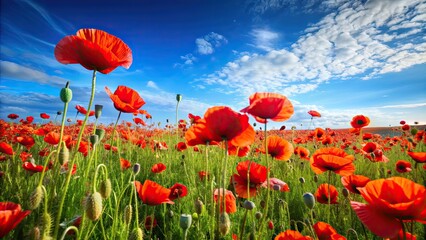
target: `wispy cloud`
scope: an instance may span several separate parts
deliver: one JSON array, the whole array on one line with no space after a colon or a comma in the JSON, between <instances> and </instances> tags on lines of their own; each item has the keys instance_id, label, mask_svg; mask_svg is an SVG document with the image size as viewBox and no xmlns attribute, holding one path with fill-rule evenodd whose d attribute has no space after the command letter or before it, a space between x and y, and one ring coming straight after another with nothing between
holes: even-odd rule
<instances>
[{"instance_id":1,"label":"wispy cloud","mask_svg":"<svg viewBox=\"0 0 426 240\"><path fill-rule=\"evenodd\" d=\"M285 94L294 94L312 91L322 83L336 79L348 79L355 76L369 79L375 76L391 72L397 72L417 64L426 63L426 39L420 33L415 33L419 26L426 28L426 22L424 13L425 3L418 0L405 1L401 0L390 1L372 0L364 4L360 1L352 1L339 6L337 12L326 15L321 21L308 27L303 35L288 49L272 49L263 54L249 53L227 64L219 70L196 80L197 84L221 86L225 87L227 93L238 94L247 96L256 91L273 91ZM398 25L402 22L406 23L404 29L392 30L390 29Z\"/></svg>"},{"instance_id":2,"label":"wispy cloud","mask_svg":"<svg viewBox=\"0 0 426 240\"><path fill-rule=\"evenodd\" d=\"M377 107L378 108L406 108L404 109L409 108L414 108L425 107L426 105L426 103L413 103L411 104L403 104L393 105L389 105Z\"/></svg>"},{"instance_id":3,"label":"wispy cloud","mask_svg":"<svg viewBox=\"0 0 426 240\"><path fill-rule=\"evenodd\" d=\"M147 87L153 89L158 90L159 89L155 82L153 81L148 81L147 83Z\"/></svg>"},{"instance_id":4,"label":"wispy cloud","mask_svg":"<svg viewBox=\"0 0 426 240\"><path fill-rule=\"evenodd\" d=\"M274 49L273 45L278 39L279 41L279 34L276 32L271 31L267 29L253 29L251 33L250 33L254 38L254 46L258 48L263 50L270 51Z\"/></svg>"}]
</instances>

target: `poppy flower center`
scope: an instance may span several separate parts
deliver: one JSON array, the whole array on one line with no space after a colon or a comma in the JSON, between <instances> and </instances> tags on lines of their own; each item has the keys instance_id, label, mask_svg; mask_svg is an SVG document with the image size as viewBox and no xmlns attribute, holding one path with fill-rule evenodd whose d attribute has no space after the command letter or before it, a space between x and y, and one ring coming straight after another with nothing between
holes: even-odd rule
<instances>
[{"instance_id":1,"label":"poppy flower center","mask_svg":"<svg viewBox=\"0 0 426 240\"><path fill-rule=\"evenodd\" d=\"M362 125L360 124L364 124L364 121L362 119L358 119L360 120L357 120L357 124Z\"/></svg>"}]
</instances>

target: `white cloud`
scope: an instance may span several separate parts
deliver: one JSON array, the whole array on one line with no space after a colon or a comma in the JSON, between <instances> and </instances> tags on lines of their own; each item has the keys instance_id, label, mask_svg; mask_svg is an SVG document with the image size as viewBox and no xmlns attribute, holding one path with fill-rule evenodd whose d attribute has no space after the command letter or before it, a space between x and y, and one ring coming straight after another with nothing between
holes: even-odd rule
<instances>
[{"instance_id":1,"label":"white cloud","mask_svg":"<svg viewBox=\"0 0 426 240\"><path fill-rule=\"evenodd\" d=\"M267 50L265 51L270 51L274 49L273 45L279 38L279 34L275 32L273 32L267 29L253 29L251 33L251 34L254 38L254 46L260 49Z\"/></svg>"},{"instance_id":2,"label":"white cloud","mask_svg":"<svg viewBox=\"0 0 426 240\"><path fill-rule=\"evenodd\" d=\"M367 79L383 74L393 72L398 72L417 64L426 63L426 40L418 30L426 28L426 22L423 15L426 4L418 0L397 0L391 1L371 0L364 4L360 1L352 1L347 3L342 1L335 1L336 5L341 4L336 12L327 15L317 23L308 27L303 35L288 49L270 49L265 54L248 53L227 64L217 71L196 80L196 84L214 85L220 88L222 92L238 94L246 97L257 91L270 91L291 94L305 93L313 90L322 83L336 79L348 79L355 76ZM405 23L404 28L397 31L390 30L393 26L397 26L401 22ZM258 34L258 36L275 36L266 34ZM274 39L274 37L264 37L263 39ZM265 1L274 5L275 1ZM334 1L327 1L331 6Z\"/></svg>"},{"instance_id":3,"label":"white cloud","mask_svg":"<svg viewBox=\"0 0 426 240\"><path fill-rule=\"evenodd\" d=\"M151 81L148 81L146 86L149 88L151 88L155 90L158 90L159 89L155 82Z\"/></svg>"},{"instance_id":4,"label":"white cloud","mask_svg":"<svg viewBox=\"0 0 426 240\"><path fill-rule=\"evenodd\" d=\"M0 61L0 68L1 78L8 78L10 79L31 82L36 82L42 84L46 84L59 87L63 87L67 80L56 76L51 76L43 72L27 67L12 62L6 61Z\"/></svg>"},{"instance_id":5,"label":"white cloud","mask_svg":"<svg viewBox=\"0 0 426 240\"><path fill-rule=\"evenodd\" d=\"M212 32L200 38L196 38L195 42L197 46L197 52L200 54L204 55L208 55L213 53L215 48L219 47L223 44L227 44L227 39L223 36L219 34Z\"/></svg>"}]
</instances>

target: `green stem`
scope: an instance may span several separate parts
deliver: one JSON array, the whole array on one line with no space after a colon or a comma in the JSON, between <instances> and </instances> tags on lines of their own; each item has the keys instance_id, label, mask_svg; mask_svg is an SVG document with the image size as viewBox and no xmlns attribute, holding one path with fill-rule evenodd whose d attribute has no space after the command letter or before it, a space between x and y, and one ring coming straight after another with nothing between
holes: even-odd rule
<instances>
[{"instance_id":1,"label":"green stem","mask_svg":"<svg viewBox=\"0 0 426 240\"><path fill-rule=\"evenodd\" d=\"M243 238L244 234L245 226L247 218L248 210L249 209L246 209L244 214L243 221L240 232L240 238L238 239L245 239Z\"/></svg>"},{"instance_id":2,"label":"green stem","mask_svg":"<svg viewBox=\"0 0 426 240\"><path fill-rule=\"evenodd\" d=\"M75 237L77 240L79 236L79 232L77 227L73 226L69 226L63 233L60 239L61 240L65 239L65 238L67 234L70 230L74 230L75 234Z\"/></svg>"},{"instance_id":3,"label":"green stem","mask_svg":"<svg viewBox=\"0 0 426 240\"><path fill-rule=\"evenodd\" d=\"M44 164L43 166L43 170L41 174L40 180L39 181L38 186L41 186L42 184L43 179L45 175L45 172L48 170L46 169L49 162L49 160L52 154L56 152L56 150L55 150L51 152L50 152L46 159Z\"/></svg>"},{"instance_id":4,"label":"green stem","mask_svg":"<svg viewBox=\"0 0 426 240\"><path fill-rule=\"evenodd\" d=\"M265 206L264 215L262 218L259 232L262 233L263 231L263 225L265 221L263 221L267 218L268 212L269 203L270 191L269 187L270 179L270 170L269 172L270 165L268 155L267 135L267 122L265 118L264 131L264 142L265 152L265 156L267 171L267 193L265 202Z\"/></svg>"},{"instance_id":5,"label":"green stem","mask_svg":"<svg viewBox=\"0 0 426 240\"><path fill-rule=\"evenodd\" d=\"M68 166L72 168L74 165L76 159L75 156L78 151L78 150L82 137L89 115L92 103L94 98L96 86L96 70L93 71L92 80L92 85L91 94L87 111L87 113L84 120L79 133L77 143L72 156L71 162ZM63 188L63 193L62 191L57 215L55 219L55 227L53 236L53 240L58 238L59 228L62 213L67 192L71 178L72 172L72 170L68 171L68 172L64 187Z\"/></svg>"}]
</instances>

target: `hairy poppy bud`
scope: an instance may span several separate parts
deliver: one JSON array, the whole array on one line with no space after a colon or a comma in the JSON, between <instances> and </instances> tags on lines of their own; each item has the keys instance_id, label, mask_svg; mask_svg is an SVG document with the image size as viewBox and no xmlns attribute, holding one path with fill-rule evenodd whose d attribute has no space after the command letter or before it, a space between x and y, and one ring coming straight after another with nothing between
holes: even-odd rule
<instances>
[{"instance_id":1,"label":"hairy poppy bud","mask_svg":"<svg viewBox=\"0 0 426 240\"><path fill-rule=\"evenodd\" d=\"M96 135L91 135L90 138L90 142L92 145L96 145L99 141L99 139L98 135L94 134Z\"/></svg>"},{"instance_id":2,"label":"hairy poppy bud","mask_svg":"<svg viewBox=\"0 0 426 240\"><path fill-rule=\"evenodd\" d=\"M42 239L53 239L50 236L52 224L52 219L49 213L45 212L47 213L43 213L42 220L43 228L42 235Z\"/></svg>"},{"instance_id":3,"label":"hairy poppy bud","mask_svg":"<svg viewBox=\"0 0 426 240\"><path fill-rule=\"evenodd\" d=\"M229 232L231 223L229 217L229 216L226 212L222 212L219 216L219 231L223 236L227 234Z\"/></svg>"},{"instance_id":4,"label":"hairy poppy bud","mask_svg":"<svg viewBox=\"0 0 426 240\"><path fill-rule=\"evenodd\" d=\"M347 198L349 195L349 190L345 188L343 188L342 191L343 196Z\"/></svg>"},{"instance_id":5,"label":"hairy poppy bud","mask_svg":"<svg viewBox=\"0 0 426 240\"><path fill-rule=\"evenodd\" d=\"M256 212L255 215L256 220L257 219L261 219L263 215L262 214L261 212Z\"/></svg>"},{"instance_id":6,"label":"hairy poppy bud","mask_svg":"<svg viewBox=\"0 0 426 240\"><path fill-rule=\"evenodd\" d=\"M199 199L198 199L194 201L194 205L195 211L197 214L201 214L203 209L203 204L204 206L203 202Z\"/></svg>"},{"instance_id":7,"label":"hairy poppy bud","mask_svg":"<svg viewBox=\"0 0 426 240\"><path fill-rule=\"evenodd\" d=\"M184 230L186 230L191 226L192 222L192 216L189 214L181 214L180 219L180 227Z\"/></svg>"},{"instance_id":8,"label":"hairy poppy bud","mask_svg":"<svg viewBox=\"0 0 426 240\"><path fill-rule=\"evenodd\" d=\"M313 209L313 208L315 204L315 198L313 194L308 192L309 193L304 193L303 196L303 200L305 204L308 208Z\"/></svg>"},{"instance_id":9,"label":"hairy poppy bud","mask_svg":"<svg viewBox=\"0 0 426 240\"><path fill-rule=\"evenodd\" d=\"M85 202L85 211L87 216L90 220L94 221L98 220L101 215L102 211L102 197L100 193L99 192L95 192L86 197Z\"/></svg>"},{"instance_id":10,"label":"hairy poppy bud","mask_svg":"<svg viewBox=\"0 0 426 240\"><path fill-rule=\"evenodd\" d=\"M176 99L178 103L181 102L182 99L182 95L181 94L177 94L176 97Z\"/></svg>"},{"instance_id":11,"label":"hairy poppy bud","mask_svg":"<svg viewBox=\"0 0 426 240\"><path fill-rule=\"evenodd\" d=\"M305 183L305 179L302 177L300 177L299 180L300 183L304 184Z\"/></svg>"},{"instance_id":12,"label":"hairy poppy bud","mask_svg":"<svg viewBox=\"0 0 426 240\"><path fill-rule=\"evenodd\" d=\"M318 182L318 175L314 175L314 179L313 177L314 182Z\"/></svg>"},{"instance_id":13,"label":"hairy poppy bud","mask_svg":"<svg viewBox=\"0 0 426 240\"><path fill-rule=\"evenodd\" d=\"M138 227L138 228L133 229L133 230L130 235L129 238L129 240L143 240L143 233L142 229Z\"/></svg>"},{"instance_id":14,"label":"hairy poppy bud","mask_svg":"<svg viewBox=\"0 0 426 240\"><path fill-rule=\"evenodd\" d=\"M95 105L95 118L98 119L101 115L103 107L103 105Z\"/></svg>"},{"instance_id":15,"label":"hairy poppy bud","mask_svg":"<svg viewBox=\"0 0 426 240\"><path fill-rule=\"evenodd\" d=\"M65 88L62 88L60 92L60 96L61 100L65 103L69 103L72 99L72 91L69 87L69 80L66 84Z\"/></svg>"},{"instance_id":16,"label":"hairy poppy bud","mask_svg":"<svg viewBox=\"0 0 426 240\"><path fill-rule=\"evenodd\" d=\"M129 225L132 219L132 211L133 213L132 205L129 204L128 206L127 204L124 210L124 215L123 217L125 224Z\"/></svg>"},{"instance_id":17,"label":"hairy poppy bud","mask_svg":"<svg viewBox=\"0 0 426 240\"><path fill-rule=\"evenodd\" d=\"M105 179L100 183L100 187L99 191L103 199L107 199L111 194L112 190L111 182L110 179Z\"/></svg>"},{"instance_id":18,"label":"hairy poppy bud","mask_svg":"<svg viewBox=\"0 0 426 240\"><path fill-rule=\"evenodd\" d=\"M139 172L140 170L140 164L136 163L137 164L134 164L133 168L133 172L136 176Z\"/></svg>"},{"instance_id":19,"label":"hairy poppy bud","mask_svg":"<svg viewBox=\"0 0 426 240\"><path fill-rule=\"evenodd\" d=\"M35 227L31 230L30 234L30 238L36 240L37 240L41 239L41 235L39 234L41 234L40 229L39 227Z\"/></svg>"},{"instance_id":20,"label":"hairy poppy bud","mask_svg":"<svg viewBox=\"0 0 426 240\"><path fill-rule=\"evenodd\" d=\"M66 145L65 142L62 142L62 146L59 153L59 161L61 164L61 165L69 161L69 150Z\"/></svg>"},{"instance_id":21,"label":"hairy poppy bud","mask_svg":"<svg viewBox=\"0 0 426 240\"><path fill-rule=\"evenodd\" d=\"M44 194L43 190L41 186L38 186L32 193L30 197L29 206L30 209L34 209L38 208L44 196Z\"/></svg>"}]
</instances>

